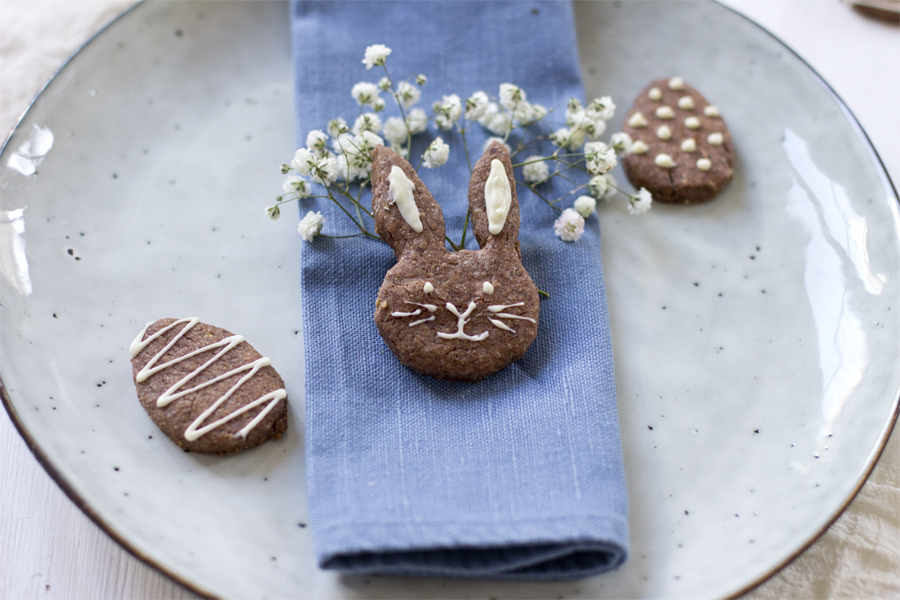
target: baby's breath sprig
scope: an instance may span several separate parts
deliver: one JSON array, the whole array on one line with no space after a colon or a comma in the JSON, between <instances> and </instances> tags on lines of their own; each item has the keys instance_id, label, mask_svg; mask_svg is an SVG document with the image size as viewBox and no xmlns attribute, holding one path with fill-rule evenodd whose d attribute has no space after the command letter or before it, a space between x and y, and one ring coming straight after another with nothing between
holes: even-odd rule
<instances>
[{"instance_id":1,"label":"baby's breath sprig","mask_svg":"<svg viewBox=\"0 0 900 600\"><path fill-rule=\"evenodd\" d=\"M360 108L352 126L340 116L328 122L325 130L312 130L307 135L306 146L298 149L290 163L280 165L282 174L288 175L276 203L266 208L266 215L278 220L282 204L312 198L331 199L354 224L360 233L336 237L379 237L371 231L372 213L362 202L364 193L371 185L372 153L376 146L386 145L409 161L414 138L426 132L432 122L438 131L458 133L470 173L473 167L466 136L476 124L491 133L484 147L497 140L507 147L513 158L528 150L529 156L512 166L520 171L522 180L515 183L529 190L558 214L553 230L564 241L576 241L582 234L586 219L596 212L597 200L609 200L617 193L626 197L631 214L639 214L651 208L652 196L645 188L629 194L618 188L610 172L616 166L618 157L631 152L632 141L626 133L614 133L606 144L601 139L616 108L610 96L596 98L585 106L575 97L551 109L528 101L525 89L510 83L501 83L496 98L479 89L464 100L457 94L445 95L431 104L431 114L417 106L428 78L420 73L396 84L387 67L391 49L379 44L367 47L362 61L368 71L377 66L384 74L377 83L361 81L353 86L350 93ZM441 137L434 137L419 158L416 168L436 168L448 162L450 148ZM324 216L309 210L297 229L307 243L323 236ZM569 191L554 199L547 197L550 182L557 177L569 183ZM445 238L454 251L465 247L470 215L467 211L460 243ZM388 94L400 115L381 116L389 107L382 94ZM551 125L552 119L562 111L565 122ZM560 207L570 196L575 198L571 208ZM537 154L549 143L552 151Z\"/></svg>"}]
</instances>

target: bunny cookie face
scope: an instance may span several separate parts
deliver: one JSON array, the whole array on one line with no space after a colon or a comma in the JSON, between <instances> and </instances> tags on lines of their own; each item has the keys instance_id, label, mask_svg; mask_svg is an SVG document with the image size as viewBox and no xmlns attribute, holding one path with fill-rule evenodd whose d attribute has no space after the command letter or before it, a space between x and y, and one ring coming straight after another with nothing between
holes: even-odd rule
<instances>
[{"instance_id":1,"label":"bunny cookie face","mask_svg":"<svg viewBox=\"0 0 900 600\"><path fill-rule=\"evenodd\" d=\"M377 233L392 247L399 262L387 272L376 301L375 322L383 339L402 363L415 371L442 379L477 381L502 369L522 357L538 333L539 299L537 289L521 262L518 246L519 211L512 166L506 148L494 142L475 165L469 189L469 202L475 235L482 249L450 252L444 247L445 228L441 209L408 162L384 146L375 149L373 159L373 208Z\"/></svg>"}]
</instances>

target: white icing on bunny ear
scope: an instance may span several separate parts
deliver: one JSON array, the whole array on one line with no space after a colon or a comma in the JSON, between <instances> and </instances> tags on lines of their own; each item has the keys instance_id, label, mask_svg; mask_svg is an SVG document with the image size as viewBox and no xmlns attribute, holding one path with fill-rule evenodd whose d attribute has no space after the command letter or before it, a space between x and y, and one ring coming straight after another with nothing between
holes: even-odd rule
<instances>
[{"instance_id":1,"label":"white icing on bunny ear","mask_svg":"<svg viewBox=\"0 0 900 600\"><path fill-rule=\"evenodd\" d=\"M388 177L390 195L397 206L401 215L410 227L417 233L421 233L423 230L418 207L415 202L413 191L415 187L414 183L408 178L403 170L394 164Z\"/></svg>"},{"instance_id":2,"label":"white icing on bunny ear","mask_svg":"<svg viewBox=\"0 0 900 600\"><path fill-rule=\"evenodd\" d=\"M510 185L504 165L500 160L494 158L491 162L491 170L485 186L485 197L486 209L489 225L489 232L493 235L497 235L503 230L511 205L512 194Z\"/></svg>"}]
</instances>

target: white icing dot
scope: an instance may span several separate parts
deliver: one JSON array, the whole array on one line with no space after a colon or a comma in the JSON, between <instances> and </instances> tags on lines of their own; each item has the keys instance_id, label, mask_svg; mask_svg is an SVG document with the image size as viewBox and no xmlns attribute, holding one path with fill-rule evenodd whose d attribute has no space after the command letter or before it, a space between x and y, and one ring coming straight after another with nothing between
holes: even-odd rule
<instances>
[{"instance_id":1,"label":"white icing dot","mask_svg":"<svg viewBox=\"0 0 900 600\"><path fill-rule=\"evenodd\" d=\"M661 126L657 128L657 137L662 140L669 140L672 136L672 132L669 126L665 125L661 125Z\"/></svg>"},{"instance_id":2,"label":"white icing dot","mask_svg":"<svg viewBox=\"0 0 900 600\"><path fill-rule=\"evenodd\" d=\"M682 96L678 101L678 107L683 110L692 110L695 106L693 98L690 96Z\"/></svg>"},{"instance_id":3,"label":"white icing dot","mask_svg":"<svg viewBox=\"0 0 900 600\"><path fill-rule=\"evenodd\" d=\"M707 158L702 158L697 160L696 165L698 169L702 171L706 171L710 170L711 166L711 161Z\"/></svg>"},{"instance_id":4,"label":"white icing dot","mask_svg":"<svg viewBox=\"0 0 900 600\"><path fill-rule=\"evenodd\" d=\"M655 112L656 116L661 119L667 120L675 117L673 109L669 106L664 105L657 108Z\"/></svg>"},{"instance_id":5,"label":"white icing dot","mask_svg":"<svg viewBox=\"0 0 900 600\"><path fill-rule=\"evenodd\" d=\"M696 129L700 128L700 122L698 118L692 116L685 119L685 126L689 129Z\"/></svg>"},{"instance_id":6,"label":"white icing dot","mask_svg":"<svg viewBox=\"0 0 900 600\"><path fill-rule=\"evenodd\" d=\"M635 154L642 154L646 153L649 149L646 143L640 140L636 140L631 146L630 153Z\"/></svg>"},{"instance_id":7,"label":"white icing dot","mask_svg":"<svg viewBox=\"0 0 900 600\"><path fill-rule=\"evenodd\" d=\"M649 90L648 95L649 98L654 101L659 101L663 95L661 91L658 87L654 87Z\"/></svg>"},{"instance_id":8,"label":"white icing dot","mask_svg":"<svg viewBox=\"0 0 900 600\"><path fill-rule=\"evenodd\" d=\"M682 151L687 153L691 153L696 151L696 142L694 138L688 138L682 142L680 147Z\"/></svg>"},{"instance_id":9,"label":"white icing dot","mask_svg":"<svg viewBox=\"0 0 900 600\"><path fill-rule=\"evenodd\" d=\"M680 90L684 89L685 84L683 78L677 76L672 78L668 81L668 85L669 89L676 90Z\"/></svg>"},{"instance_id":10,"label":"white icing dot","mask_svg":"<svg viewBox=\"0 0 900 600\"><path fill-rule=\"evenodd\" d=\"M656 156L654 161L657 166L668 169L673 168L676 166L672 158L669 154L661 153Z\"/></svg>"},{"instance_id":11,"label":"white icing dot","mask_svg":"<svg viewBox=\"0 0 900 600\"><path fill-rule=\"evenodd\" d=\"M724 136L720 132L716 132L710 134L707 138L708 143L715 146L722 145L724 141Z\"/></svg>"},{"instance_id":12,"label":"white icing dot","mask_svg":"<svg viewBox=\"0 0 900 600\"><path fill-rule=\"evenodd\" d=\"M720 117L720 113L717 107L713 105L709 105L704 108L704 112L705 116L710 117Z\"/></svg>"},{"instance_id":13,"label":"white icing dot","mask_svg":"<svg viewBox=\"0 0 900 600\"><path fill-rule=\"evenodd\" d=\"M434 291L434 288L431 282L425 282L424 286L423 287L423 292L427 294L428 294Z\"/></svg>"},{"instance_id":14,"label":"white icing dot","mask_svg":"<svg viewBox=\"0 0 900 600\"><path fill-rule=\"evenodd\" d=\"M641 112L636 112L629 118L628 123L629 127L638 128L646 127L648 124L647 120Z\"/></svg>"},{"instance_id":15,"label":"white icing dot","mask_svg":"<svg viewBox=\"0 0 900 600\"><path fill-rule=\"evenodd\" d=\"M483 292L487 295L492 295L494 291L494 286L489 282L484 282L483 285Z\"/></svg>"}]
</instances>

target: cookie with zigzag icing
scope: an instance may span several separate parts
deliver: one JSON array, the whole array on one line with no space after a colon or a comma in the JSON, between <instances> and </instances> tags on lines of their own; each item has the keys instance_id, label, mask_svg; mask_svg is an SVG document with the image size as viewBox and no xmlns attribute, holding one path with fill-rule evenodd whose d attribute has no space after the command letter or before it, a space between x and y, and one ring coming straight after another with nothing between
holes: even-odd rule
<instances>
[{"instance_id":1,"label":"cookie with zigzag icing","mask_svg":"<svg viewBox=\"0 0 900 600\"><path fill-rule=\"evenodd\" d=\"M220 455L234 453L280 437L287 430L287 396L283 380L264 357L240 336L220 328L202 323L196 318L173 319L167 318L147 324L131 345L133 375L139 400L151 418L166 435L187 451Z\"/></svg>"}]
</instances>

